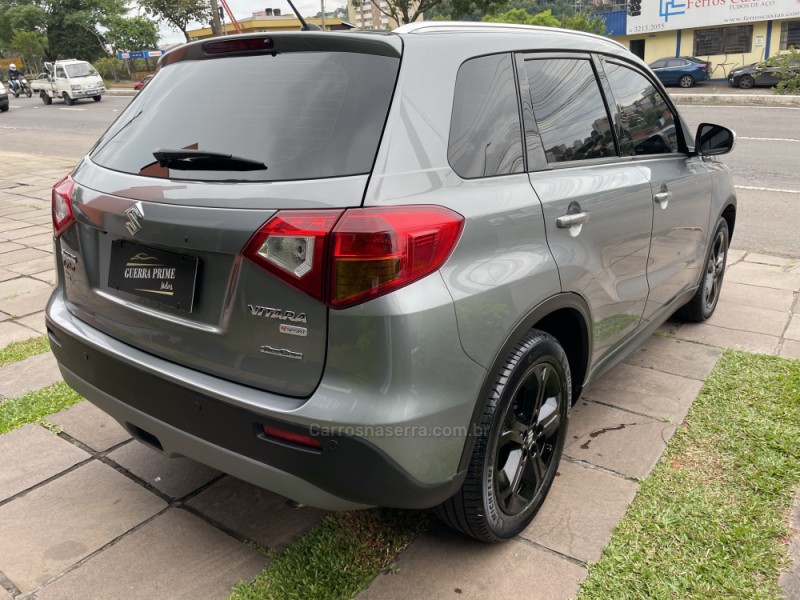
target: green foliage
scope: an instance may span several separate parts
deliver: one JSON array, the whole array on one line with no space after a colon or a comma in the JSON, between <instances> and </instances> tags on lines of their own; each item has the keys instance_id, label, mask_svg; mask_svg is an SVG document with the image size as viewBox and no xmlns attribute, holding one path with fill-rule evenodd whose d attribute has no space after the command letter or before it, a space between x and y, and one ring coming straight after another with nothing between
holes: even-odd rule
<instances>
[{"instance_id":1,"label":"green foliage","mask_svg":"<svg viewBox=\"0 0 800 600\"><path fill-rule=\"evenodd\" d=\"M274 560L250 583L238 583L231 595L231 600L307 599L328 600L351 599L369 584L380 571L390 566L395 556L413 540L427 526L427 515L422 511L370 510L330 514L296 543L285 550Z\"/></svg>"},{"instance_id":2,"label":"green foliage","mask_svg":"<svg viewBox=\"0 0 800 600\"><path fill-rule=\"evenodd\" d=\"M0 435L30 423L42 422L46 416L52 414L81 401L82 397L64 383L60 382L20 397L4 400L0 405Z\"/></svg>"},{"instance_id":3,"label":"green foliage","mask_svg":"<svg viewBox=\"0 0 800 600\"><path fill-rule=\"evenodd\" d=\"M550 9L533 14L522 8L514 8L504 13L484 17L483 21L490 22L509 23L555 27L595 33L601 35L605 33L605 23L603 19L598 17L590 17L580 14L575 14L566 17L562 20L554 16Z\"/></svg>"},{"instance_id":4,"label":"green foliage","mask_svg":"<svg viewBox=\"0 0 800 600\"><path fill-rule=\"evenodd\" d=\"M136 16L124 18L118 17L110 21L109 28L105 36L107 42L116 50L130 51L156 49L159 37L157 25L148 18Z\"/></svg>"},{"instance_id":5,"label":"green foliage","mask_svg":"<svg viewBox=\"0 0 800 600\"><path fill-rule=\"evenodd\" d=\"M125 65L123 61L113 57L103 57L94 62L93 65L99 73L103 79L112 79L116 81L120 81L120 76L125 70Z\"/></svg>"},{"instance_id":6,"label":"green foliage","mask_svg":"<svg viewBox=\"0 0 800 600\"><path fill-rule=\"evenodd\" d=\"M786 563L787 516L800 481L800 361L727 350L702 388L684 424L678 428L658 466L643 483L598 563L592 565L579 593L580 600L659 598L701 599L719 598L749 600L781 597L776 579Z\"/></svg>"},{"instance_id":7,"label":"green foliage","mask_svg":"<svg viewBox=\"0 0 800 600\"><path fill-rule=\"evenodd\" d=\"M108 28L114 19L122 17L128 11L125 0L0 0L0 45L9 46L16 33L34 31L46 34L48 43L44 46L47 57L51 59L68 58L77 58L91 61L105 55L105 40L101 32Z\"/></svg>"},{"instance_id":8,"label":"green foliage","mask_svg":"<svg viewBox=\"0 0 800 600\"><path fill-rule=\"evenodd\" d=\"M210 4L205 0L139 0L138 4L146 13L156 19L165 21L171 26L181 31L185 35L186 41L190 41L187 31L188 24L193 21L207 23L211 21L211 11Z\"/></svg>"},{"instance_id":9,"label":"green foliage","mask_svg":"<svg viewBox=\"0 0 800 600\"><path fill-rule=\"evenodd\" d=\"M592 33L599 35L605 35L606 29L605 20L597 16L588 16L584 14L576 14L562 20L561 27L567 29Z\"/></svg>"},{"instance_id":10,"label":"green foliage","mask_svg":"<svg viewBox=\"0 0 800 600\"><path fill-rule=\"evenodd\" d=\"M29 357L47 352L50 350L48 338L45 334L40 336L17 342L13 342L0 349L0 367L23 360Z\"/></svg>"},{"instance_id":11,"label":"green foliage","mask_svg":"<svg viewBox=\"0 0 800 600\"><path fill-rule=\"evenodd\" d=\"M800 94L800 52L794 47L790 47L789 51L785 53L774 55L760 65L774 70L781 80L774 88L774 91L779 94L791 94L795 95Z\"/></svg>"},{"instance_id":12,"label":"green foliage","mask_svg":"<svg viewBox=\"0 0 800 600\"><path fill-rule=\"evenodd\" d=\"M29 4L27 5L13 6L7 10L6 15L10 28L14 31L36 31L42 33L46 32L48 15L42 7Z\"/></svg>"},{"instance_id":13,"label":"green foliage","mask_svg":"<svg viewBox=\"0 0 800 600\"><path fill-rule=\"evenodd\" d=\"M24 61L25 69L28 73L37 73L43 70L42 60L47 51L47 40L46 36L36 31L18 31L13 34L11 42L12 49L19 53Z\"/></svg>"}]
</instances>

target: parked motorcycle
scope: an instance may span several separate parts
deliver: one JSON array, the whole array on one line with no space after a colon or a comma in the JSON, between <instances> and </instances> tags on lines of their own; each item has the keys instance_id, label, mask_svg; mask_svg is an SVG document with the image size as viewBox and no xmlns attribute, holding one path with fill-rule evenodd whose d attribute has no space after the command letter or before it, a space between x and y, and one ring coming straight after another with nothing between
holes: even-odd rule
<instances>
[{"instance_id":1,"label":"parked motorcycle","mask_svg":"<svg viewBox=\"0 0 800 600\"><path fill-rule=\"evenodd\" d=\"M25 77L21 77L16 80L12 80L8 82L9 91L13 94L15 98L18 98L21 93L24 93L29 99L32 95L32 90Z\"/></svg>"}]
</instances>

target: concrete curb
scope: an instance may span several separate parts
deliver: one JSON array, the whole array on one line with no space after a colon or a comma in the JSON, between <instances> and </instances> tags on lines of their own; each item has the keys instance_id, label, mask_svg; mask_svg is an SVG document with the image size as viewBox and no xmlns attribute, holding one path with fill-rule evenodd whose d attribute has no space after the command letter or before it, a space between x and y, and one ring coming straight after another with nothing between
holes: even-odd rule
<instances>
[{"instance_id":1,"label":"concrete curb","mask_svg":"<svg viewBox=\"0 0 800 600\"><path fill-rule=\"evenodd\" d=\"M720 105L745 106L800 107L800 96L794 95L778 95L772 94L768 95L756 94L672 94L671 96L674 102L679 105Z\"/></svg>"}]
</instances>

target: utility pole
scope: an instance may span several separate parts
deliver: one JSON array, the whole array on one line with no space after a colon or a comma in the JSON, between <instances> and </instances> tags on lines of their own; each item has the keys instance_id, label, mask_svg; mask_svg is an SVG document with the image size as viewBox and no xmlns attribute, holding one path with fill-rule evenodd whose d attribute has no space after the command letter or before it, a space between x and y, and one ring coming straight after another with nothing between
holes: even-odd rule
<instances>
[{"instance_id":1,"label":"utility pole","mask_svg":"<svg viewBox=\"0 0 800 600\"><path fill-rule=\"evenodd\" d=\"M211 0L212 16L212 28L216 36L221 36L223 33L222 27L220 19L220 9L218 4L218 0Z\"/></svg>"},{"instance_id":2,"label":"utility pole","mask_svg":"<svg viewBox=\"0 0 800 600\"><path fill-rule=\"evenodd\" d=\"M324 0L320 0L321 2L321 28L324 32L326 28L325 23L325 9Z\"/></svg>"}]
</instances>

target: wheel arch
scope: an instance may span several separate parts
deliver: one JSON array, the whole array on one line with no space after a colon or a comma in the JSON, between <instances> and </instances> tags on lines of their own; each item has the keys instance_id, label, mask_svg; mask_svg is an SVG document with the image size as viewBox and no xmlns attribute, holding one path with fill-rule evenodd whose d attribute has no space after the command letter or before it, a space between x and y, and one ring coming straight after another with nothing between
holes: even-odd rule
<instances>
[{"instance_id":1,"label":"wheel arch","mask_svg":"<svg viewBox=\"0 0 800 600\"><path fill-rule=\"evenodd\" d=\"M728 227L729 233L729 246L733 236L734 228L736 217L736 204L733 199L729 199L722 211L721 216L726 222Z\"/></svg>"},{"instance_id":2,"label":"wheel arch","mask_svg":"<svg viewBox=\"0 0 800 600\"><path fill-rule=\"evenodd\" d=\"M459 464L459 472L465 470L471 457L475 439L475 429L483 413L483 407L493 385L508 356L522 337L533 328L544 331L556 338L566 353L569 364L573 394L572 401L576 402L579 397L589 369L592 352L591 323L591 314L587 303L580 295L572 293L563 293L547 299L532 309L515 327L495 354L475 401L468 434Z\"/></svg>"}]
</instances>

